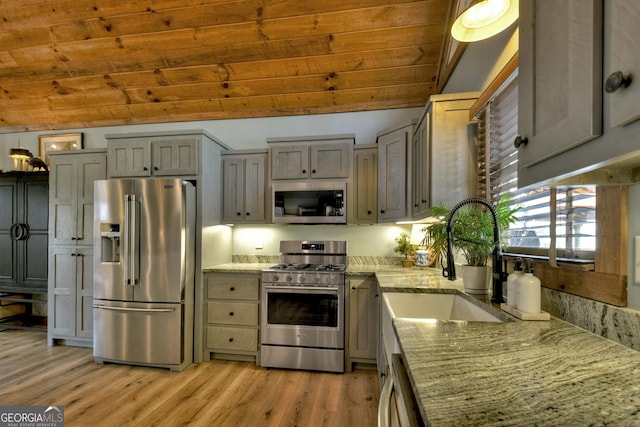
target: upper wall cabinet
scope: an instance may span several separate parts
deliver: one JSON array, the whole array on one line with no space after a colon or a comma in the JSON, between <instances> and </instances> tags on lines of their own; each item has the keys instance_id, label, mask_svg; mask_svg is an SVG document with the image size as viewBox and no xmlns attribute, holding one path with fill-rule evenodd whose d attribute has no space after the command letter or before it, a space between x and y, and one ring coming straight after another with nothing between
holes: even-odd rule
<instances>
[{"instance_id":1,"label":"upper wall cabinet","mask_svg":"<svg viewBox=\"0 0 640 427\"><path fill-rule=\"evenodd\" d=\"M605 95L610 101L609 126L623 126L637 120L640 116L640 58L637 46L640 39L640 4L635 0L615 1L615 8L609 4L611 20L606 23L606 30L610 37L609 49L605 52L608 64L605 76ZM632 84L632 78L637 80Z\"/></svg>"},{"instance_id":2,"label":"upper wall cabinet","mask_svg":"<svg viewBox=\"0 0 640 427\"><path fill-rule=\"evenodd\" d=\"M411 198L412 170L411 150L410 143L415 127L415 121L379 132L377 136L378 152L378 222L392 222L410 219L411 211L409 206Z\"/></svg>"},{"instance_id":3,"label":"upper wall cabinet","mask_svg":"<svg viewBox=\"0 0 640 427\"><path fill-rule=\"evenodd\" d=\"M354 216L350 222L354 222L360 224L375 224L377 221L377 167L378 147L374 144L358 144L354 146L354 166L353 187L355 191L355 205L356 207ZM351 210L349 212L355 211Z\"/></svg>"},{"instance_id":4,"label":"upper wall cabinet","mask_svg":"<svg viewBox=\"0 0 640 427\"><path fill-rule=\"evenodd\" d=\"M266 219L266 172L267 150L249 150L245 151L229 151L222 154L223 167L223 221L227 223L264 223Z\"/></svg>"},{"instance_id":5,"label":"upper wall cabinet","mask_svg":"<svg viewBox=\"0 0 640 427\"><path fill-rule=\"evenodd\" d=\"M629 158L640 158L640 82L632 80L640 74L640 56L635 45L640 36L640 3L634 0L607 2L600 0L520 0L519 105L519 140L517 140L519 169L518 176L520 187L541 183L568 183L574 174L573 182L586 183L620 182L627 180L623 165L636 165Z\"/></svg>"},{"instance_id":6,"label":"upper wall cabinet","mask_svg":"<svg viewBox=\"0 0 640 427\"><path fill-rule=\"evenodd\" d=\"M271 180L291 179L348 178L350 175L353 146L355 139L354 135L336 135L334 136L300 137L288 138L268 138L271 160Z\"/></svg>"},{"instance_id":7,"label":"upper wall cabinet","mask_svg":"<svg viewBox=\"0 0 640 427\"><path fill-rule=\"evenodd\" d=\"M109 178L126 177L173 176L186 176L198 174L198 151L199 137L191 135L182 136L176 135L119 139L111 138L107 135L108 142L109 172Z\"/></svg>"},{"instance_id":8,"label":"upper wall cabinet","mask_svg":"<svg viewBox=\"0 0 640 427\"><path fill-rule=\"evenodd\" d=\"M469 131L469 110L479 95L478 91L463 93L436 95L431 96L414 132L411 146L412 172L411 212L414 220L427 217L429 207L443 204L451 206L464 199L475 195L475 161L473 140Z\"/></svg>"}]
</instances>

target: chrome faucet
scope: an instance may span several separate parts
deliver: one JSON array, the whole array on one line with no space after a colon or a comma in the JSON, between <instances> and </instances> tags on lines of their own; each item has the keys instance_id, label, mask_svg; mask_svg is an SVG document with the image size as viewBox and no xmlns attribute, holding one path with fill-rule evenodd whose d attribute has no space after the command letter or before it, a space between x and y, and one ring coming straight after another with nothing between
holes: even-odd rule
<instances>
[{"instance_id":1,"label":"chrome faucet","mask_svg":"<svg viewBox=\"0 0 640 427\"><path fill-rule=\"evenodd\" d=\"M506 274L503 270L502 261L502 254L499 225L496 211L490 203L481 198L469 198L460 202L452 208L448 219L446 228L447 238L447 266L442 265L443 271L443 276L451 280L456 280L455 265L452 246L453 239L452 232L452 221L455 214L460 208L470 204L480 204L488 208L491 213L494 225L493 232L493 238L494 242L492 254L492 296L491 301L495 303L503 303L502 290L503 281L506 280Z\"/></svg>"}]
</instances>

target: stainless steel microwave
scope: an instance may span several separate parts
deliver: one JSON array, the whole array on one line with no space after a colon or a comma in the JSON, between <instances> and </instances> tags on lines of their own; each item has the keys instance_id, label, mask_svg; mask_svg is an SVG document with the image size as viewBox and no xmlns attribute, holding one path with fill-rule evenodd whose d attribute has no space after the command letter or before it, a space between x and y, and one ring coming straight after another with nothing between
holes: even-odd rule
<instances>
[{"instance_id":1,"label":"stainless steel microwave","mask_svg":"<svg viewBox=\"0 0 640 427\"><path fill-rule=\"evenodd\" d=\"M274 223L324 224L338 224L347 222L346 205L346 182L309 181L288 183L272 182L272 196L273 206L272 217Z\"/></svg>"}]
</instances>

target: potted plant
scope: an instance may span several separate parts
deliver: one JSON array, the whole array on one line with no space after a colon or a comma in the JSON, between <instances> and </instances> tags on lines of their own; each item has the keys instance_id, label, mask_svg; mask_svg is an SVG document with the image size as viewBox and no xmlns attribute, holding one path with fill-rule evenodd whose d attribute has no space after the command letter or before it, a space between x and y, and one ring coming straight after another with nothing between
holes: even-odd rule
<instances>
[{"instance_id":1,"label":"potted plant","mask_svg":"<svg viewBox=\"0 0 640 427\"><path fill-rule=\"evenodd\" d=\"M456 212L451 224L453 240L452 245L453 249L461 253L465 260L463 267L463 281L465 281L465 269L468 275L474 274L482 278L484 283L478 284L471 284L465 283L465 289L473 290L477 288L477 293L486 293L488 279L490 270L486 267L495 247L493 228L493 219L491 213L481 205L471 204L463 207ZM424 243L433 251L434 256L442 260L446 258L447 246L447 222L451 213L451 208L441 205L430 209L431 215L439 220L424 228L425 236ZM507 228L518 219L514 216L519 209L510 206L511 198L504 194L494 206L501 234L501 246L506 247ZM473 273L469 273L472 269L466 268L467 266L476 267L484 267Z\"/></svg>"},{"instance_id":2,"label":"potted plant","mask_svg":"<svg viewBox=\"0 0 640 427\"><path fill-rule=\"evenodd\" d=\"M404 255L402 262L403 267L411 267L413 263L409 257L413 252L413 246L410 241L410 236L406 233L402 232L399 236L395 238L397 245L394 249L394 252Z\"/></svg>"}]
</instances>

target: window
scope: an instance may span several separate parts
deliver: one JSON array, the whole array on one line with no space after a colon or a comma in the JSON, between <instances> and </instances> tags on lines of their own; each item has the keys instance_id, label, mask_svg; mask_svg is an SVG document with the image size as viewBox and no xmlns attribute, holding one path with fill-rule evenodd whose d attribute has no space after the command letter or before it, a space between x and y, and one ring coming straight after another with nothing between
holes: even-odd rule
<instances>
[{"instance_id":1,"label":"window","mask_svg":"<svg viewBox=\"0 0 640 427\"><path fill-rule=\"evenodd\" d=\"M478 156L478 172L477 191L479 196L495 202L505 193L509 194L515 205L519 206L518 221L509 228L506 251L511 252L576 260L591 260L595 259L596 239L596 193L595 186L588 186L560 188L517 189L517 151L513 143L517 133L518 97L517 72L515 74L505 81L493 96L491 101L477 114L478 125L477 140Z\"/></svg>"}]
</instances>

